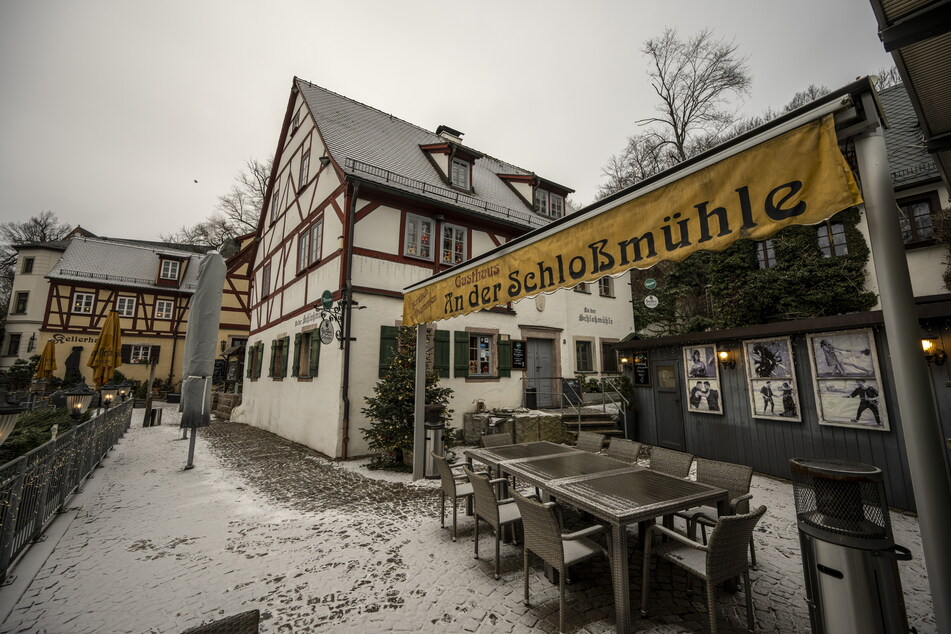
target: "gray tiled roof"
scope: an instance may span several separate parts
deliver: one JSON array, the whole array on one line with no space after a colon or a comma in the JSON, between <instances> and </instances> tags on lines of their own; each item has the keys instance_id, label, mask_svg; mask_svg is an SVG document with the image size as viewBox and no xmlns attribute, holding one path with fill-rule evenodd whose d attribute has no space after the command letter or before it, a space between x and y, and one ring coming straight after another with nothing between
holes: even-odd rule
<instances>
[{"instance_id":1,"label":"gray tiled roof","mask_svg":"<svg viewBox=\"0 0 951 634\"><path fill-rule=\"evenodd\" d=\"M296 82L335 161L346 173L368 180L379 182L442 202L455 202L456 192L448 187L419 146L447 142L443 137L393 116L297 78ZM473 200L458 203L460 207L531 226L540 226L550 221L536 214L497 174L533 175L528 171L488 155L475 161L472 174ZM402 178L395 181L383 171L392 172Z\"/></svg>"},{"instance_id":2,"label":"gray tiled roof","mask_svg":"<svg viewBox=\"0 0 951 634\"><path fill-rule=\"evenodd\" d=\"M885 139L893 187L906 187L922 182L938 178L939 173L931 157L927 152L918 120L908 95L903 85L899 84L883 90L879 93L880 100L888 121L889 128L885 130Z\"/></svg>"},{"instance_id":3,"label":"gray tiled roof","mask_svg":"<svg viewBox=\"0 0 951 634\"><path fill-rule=\"evenodd\" d=\"M151 247L115 241L90 238L73 238L63 255L47 276L51 280L107 284L119 287L160 289L168 291L169 287L155 285L159 270L159 254L175 255L191 260L186 269L183 281L178 290L191 293L195 290L200 256L192 252L174 249L167 245Z\"/></svg>"}]
</instances>

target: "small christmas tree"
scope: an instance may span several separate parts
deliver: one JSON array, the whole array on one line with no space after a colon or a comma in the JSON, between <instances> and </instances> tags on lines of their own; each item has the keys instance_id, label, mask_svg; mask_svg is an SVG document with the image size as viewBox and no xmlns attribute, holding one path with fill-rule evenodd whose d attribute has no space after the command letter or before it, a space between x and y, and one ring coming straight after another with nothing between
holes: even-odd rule
<instances>
[{"instance_id":1,"label":"small christmas tree","mask_svg":"<svg viewBox=\"0 0 951 634\"><path fill-rule=\"evenodd\" d=\"M414 432L416 337L415 328L400 328L397 334L395 355L383 376L374 387L374 396L365 398L366 406L361 411L371 422L370 427L360 429L371 451L376 452L375 467L394 468L403 465L403 454L413 450ZM434 369L426 372L426 403L447 406L453 394L453 389L439 386L439 375ZM448 424L443 437L447 447L451 446L454 435ZM447 422L453 412L447 408L442 415L442 422Z\"/></svg>"}]
</instances>

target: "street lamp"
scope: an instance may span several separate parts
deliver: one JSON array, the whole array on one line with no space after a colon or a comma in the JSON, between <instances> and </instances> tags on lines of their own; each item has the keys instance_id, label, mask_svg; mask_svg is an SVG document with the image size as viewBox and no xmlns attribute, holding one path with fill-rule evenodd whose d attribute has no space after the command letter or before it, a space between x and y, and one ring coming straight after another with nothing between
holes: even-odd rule
<instances>
[{"instance_id":1,"label":"street lamp","mask_svg":"<svg viewBox=\"0 0 951 634\"><path fill-rule=\"evenodd\" d=\"M78 420L86 411L90 405L95 392L89 388L84 381L81 381L70 390L64 393L71 418Z\"/></svg>"},{"instance_id":2,"label":"street lamp","mask_svg":"<svg viewBox=\"0 0 951 634\"><path fill-rule=\"evenodd\" d=\"M130 391L131 385L128 381L124 381L117 386L118 392L118 396L121 400L121 402L125 402L128 396Z\"/></svg>"},{"instance_id":3,"label":"street lamp","mask_svg":"<svg viewBox=\"0 0 951 634\"><path fill-rule=\"evenodd\" d=\"M4 378L0 377L0 444L5 441L12 431L21 413L28 409L18 403L14 404L8 403L7 398L6 382Z\"/></svg>"},{"instance_id":4,"label":"street lamp","mask_svg":"<svg viewBox=\"0 0 951 634\"><path fill-rule=\"evenodd\" d=\"M115 398L119 390L117 385L111 380L99 388L102 405L106 411L107 410Z\"/></svg>"}]
</instances>

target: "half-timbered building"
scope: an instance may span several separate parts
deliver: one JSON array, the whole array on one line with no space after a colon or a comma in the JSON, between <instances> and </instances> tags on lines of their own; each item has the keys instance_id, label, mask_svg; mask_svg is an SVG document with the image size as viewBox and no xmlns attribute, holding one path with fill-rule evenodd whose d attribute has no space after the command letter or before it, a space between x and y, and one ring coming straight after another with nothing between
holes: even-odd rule
<instances>
[{"instance_id":1,"label":"half-timbered building","mask_svg":"<svg viewBox=\"0 0 951 634\"><path fill-rule=\"evenodd\" d=\"M451 267L565 215L571 189L463 144L462 133L444 125L433 132L295 77L278 142L270 186L260 220L251 294L251 324L243 402L231 419L259 426L338 458L364 454L368 449L359 429L369 424L360 411L391 357L402 312L402 290L410 284ZM615 355L604 350L630 331L630 288L624 280L607 278L596 284L582 285L571 292L533 298L442 323L431 334L432 364L456 394L452 405L456 422L479 401L490 407L520 406L529 385L539 406L558 403L562 376L616 370ZM326 293L341 310L341 319L320 341L321 297Z\"/></svg>"},{"instance_id":2,"label":"half-timbered building","mask_svg":"<svg viewBox=\"0 0 951 634\"><path fill-rule=\"evenodd\" d=\"M8 333L3 359L7 366L17 358L27 359L52 340L55 344L58 377L78 372L90 380L91 372L86 363L104 320L112 310L118 312L122 334L122 373L130 379L143 381L148 379L150 362L156 362L156 376L174 386L181 380L181 364L190 300L196 289L198 263L208 247L177 245L97 237L87 232L74 232L68 239L53 243L22 245L18 248L17 272L13 289L28 288L29 295L24 306L13 306L7 321L7 331L20 336L14 343ZM248 299L250 282L249 268L254 248L253 234L238 239L240 249L228 260L219 331L221 351L243 345L249 328ZM19 341L30 341L25 347Z\"/></svg>"}]
</instances>

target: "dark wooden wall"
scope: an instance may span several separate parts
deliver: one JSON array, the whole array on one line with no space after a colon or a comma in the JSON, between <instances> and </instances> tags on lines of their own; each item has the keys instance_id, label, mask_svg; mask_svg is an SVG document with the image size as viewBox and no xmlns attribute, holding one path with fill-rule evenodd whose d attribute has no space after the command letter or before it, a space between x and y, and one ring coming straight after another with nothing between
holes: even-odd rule
<instances>
[{"instance_id":1,"label":"dark wooden wall","mask_svg":"<svg viewBox=\"0 0 951 634\"><path fill-rule=\"evenodd\" d=\"M721 416L686 412L687 400L683 374L682 347L657 348L650 350L651 367L658 362L678 363L687 451L701 457L751 465L755 471L784 478L790 478L788 463L794 457L835 458L878 466L884 473L888 503L899 509L916 510L894 385L894 377L889 359L889 352L882 328L873 328L878 353L884 397L890 428L887 432L818 424L817 409L805 334L792 334L802 423L752 418L743 355L739 353L736 369L721 368L721 393L725 415ZM945 438L951 438L951 387L946 386L951 377L951 360L940 366L930 366L936 404L942 428L941 444L945 447ZM637 439L655 445L657 440L655 397L653 388L636 387L634 393L638 423ZM946 326L931 331L939 337L944 350L951 352L951 334ZM728 341L717 345L740 352L741 341Z\"/></svg>"}]
</instances>

